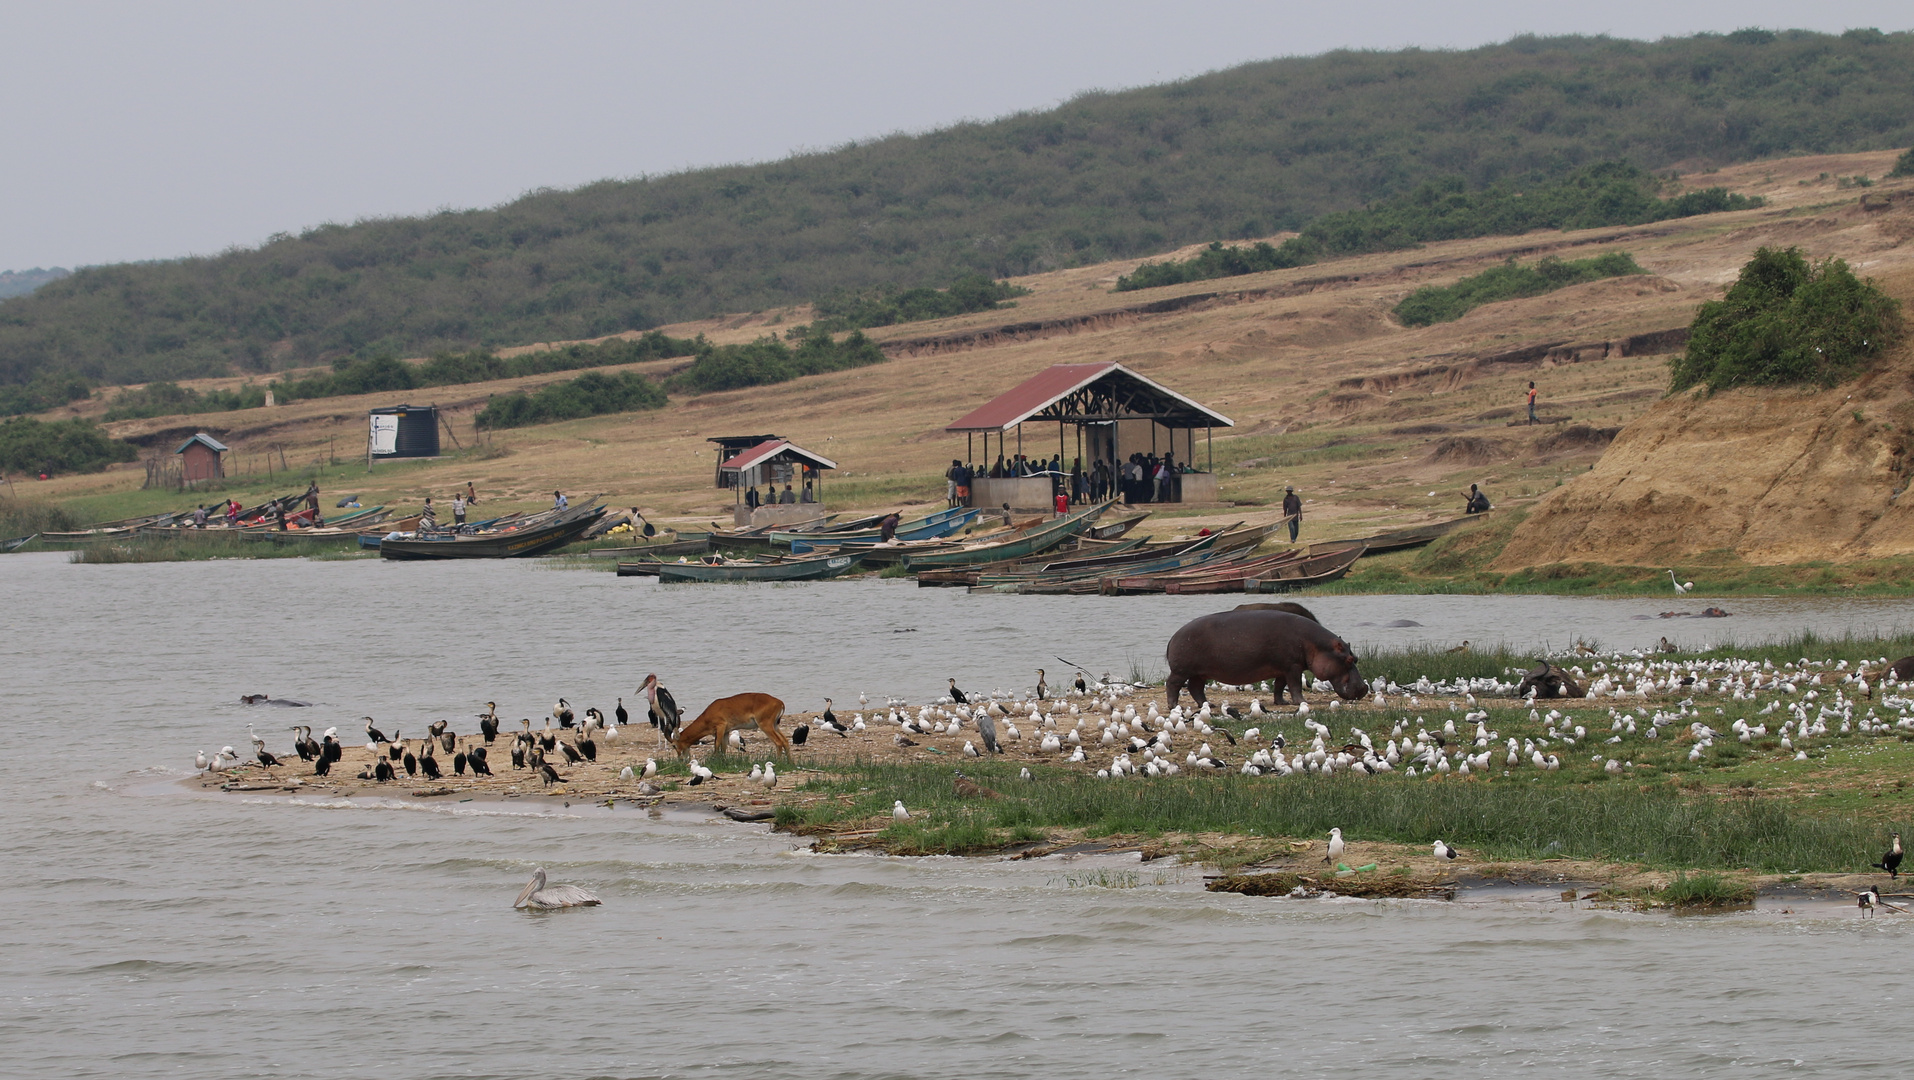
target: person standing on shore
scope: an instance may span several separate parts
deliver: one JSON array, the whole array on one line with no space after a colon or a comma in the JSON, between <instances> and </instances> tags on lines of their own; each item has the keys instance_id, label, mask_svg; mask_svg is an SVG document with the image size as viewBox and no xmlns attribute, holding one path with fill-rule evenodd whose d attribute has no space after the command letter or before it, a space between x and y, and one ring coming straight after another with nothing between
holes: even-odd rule
<instances>
[{"instance_id":1,"label":"person standing on shore","mask_svg":"<svg viewBox=\"0 0 1914 1080\"><path fill-rule=\"evenodd\" d=\"M971 498L971 486L976 471L972 465L959 463L957 470L954 506L968 506Z\"/></svg>"},{"instance_id":2,"label":"person standing on shore","mask_svg":"<svg viewBox=\"0 0 1914 1080\"><path fill-rule=\"evenodd\" d=\"M1528 424L1532 425L1537 423L1536 407L1537 393L1535 381L1528 382L1527 397Z\"/></svg>"},{"instance_id":3,"label":"person standing on shore","mask_svg":"<svg viewBox=\"0 0 1914 1080\"><path fill-rule=\"evenodd\" d=\"M959 475L962 468L961 460L954 459L946 473L947 483L947 507L954 507L958 505L957 494Z\"/></svg>"},{"instance_id":4,"label":"person standing on shore","mask_svg":"<svg viewBox=\"0 0 1914 1080\"><path fill-rule=\"evenodd\" d=\"M467 502L463 494L455 491L452 507L455 527L463 526L466 522Z\"/></svg>"},{"instance_id":5,"label":"person standing on shore","mask_svg":"<svg viewBox=\"0 0 1914 1080\"><path fill-rule=\"evenodd\" d=\"M1302 501L1291 484L1286 487L1286 492L1282 504L1282 512L1287 520L1290 542L1295 543L1299 533L1300 518L1302 510Z\"/></svg>"},{"instance_id":6,"label":"person standing on shore","mask_svg":"<svg viewBox=\"0 0 1914 1080\"><path fill-rule=\"evenodd\" d=\"M895 511L884 517L879 523L880 531L880 543L889 543L894 540L896 530L901 520L901 515Z\"/></svg>"},{"instance_id":7,"label":"person standing on shore","mask_svg":"<svg viewBox=\"0 0 1914 1080\"><path fill-rule=\"evenodd\" d=\"M472 482L468 481L465 498L468 505L476 505L478 501Z\"/></svg>"},{"instance_id":8,"label":"person standing on shore","mask_svg":"<svg viewBox=\"0 0 1914 1080\"><path fill-rule=\"evenodd\" d=\"M761 497L755 485L749 487L744 500L747 510L754 511L761 505Z\"/></svg>"},{"instance_id":9,"label":"person standing on shore","mask_svg":"<svg viewBox=\"0 0 1914 1080\"><path fill-rule=\"evenodd\" d=\"M429 496L424 499L417 530L423 532L437 530L436 514L432 504L432 500Z\"/></svg>"}]
</instances>

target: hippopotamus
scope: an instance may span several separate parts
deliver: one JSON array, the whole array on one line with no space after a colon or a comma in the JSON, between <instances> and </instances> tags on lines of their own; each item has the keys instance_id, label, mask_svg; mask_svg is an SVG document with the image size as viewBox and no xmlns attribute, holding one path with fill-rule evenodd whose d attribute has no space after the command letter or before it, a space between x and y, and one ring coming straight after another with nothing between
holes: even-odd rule
<instances>
[{"instance_id":1,"label":"hippopotamus","mask_svg":"<svg viewBox=\"0 0 1914 1080\"><path fill-rule=\"evenodd\" d=\"M1210 680L1239 685L1271 680L1276 686L1276 702L1281 703L1285 687L1301 703L1304 670L1330 683L1341 698L1353 701L1367 695L1368 687L1357 669L1358 659L1347 643L1310 618L1286 611L1253 608L1214 613L1186 623L1171 638L1166 651L1170 671L1166 688L1171 708L1186 685L1194 702L1205 704L1203 688Z\"/></svg>"},{"instance_id":2,"label":"hippopotamus","mask_svg":"<svg viewBox=\"0 0 1914 1080\"><path fill-rule=\"evenodd\" d=\"M1303 617L1315 622L1321 623L1305 606L1291 602L1277 602L1273 603L1254 603L1238 605L1233 611L1245 611L1260 610L1285 612Z\"/></svg>"},{"instance_id":3,"label":"hippopotamus","mask_svg":"<svg viewBox=\"0 0 1914 1080\"><path fill-rule=\"evenodd\" d=\"M1903 682L1914 681L1914 656L1908 656L1896 661L1889 667L1888 671L1896 681Z\"/></svg>"},{"instance_id":4,"label":"hippopotamus","mask_svg":"<svg viewBox=\"0 0 1914 1080\"><path fill-rule=\"evenodd\" d=\"M1526 698L1532 689L1537 699L1580 698L1585 696L1586 691L1576 683L1568 673L1556 665L1543 661L1526 673L1516 692L1516 698Z\"/></svg>"}]
</instances>

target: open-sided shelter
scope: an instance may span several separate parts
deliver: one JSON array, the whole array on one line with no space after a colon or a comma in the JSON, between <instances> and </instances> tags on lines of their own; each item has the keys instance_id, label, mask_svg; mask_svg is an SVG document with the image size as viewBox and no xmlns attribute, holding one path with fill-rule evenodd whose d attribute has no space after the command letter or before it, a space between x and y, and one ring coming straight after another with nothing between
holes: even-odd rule
<instances>
[{"instance_id":1,"label":"open-sided shelter","mask_svg":"<svg viewBox=\"0 0 1914 1080\"><path fill-rule=\"evenodd\" d=\"M824 471L837 468L836 462L780 438L772 438L737 454L719 465L728 482L723 485L736 489L738 505L735 512L741 525L748 516L751 524L765 524L765 518L776 518L780 523L820 516L823 502L822 479ZM745 489L763 486L761 493L765 506L757 515L748 515L742 503ZM789 509L765 511L775 506L783 488L788 485L792 488L794 498L800 500ZM806 485L810 485L810 501L803 501Z\"/></svg>"},{"instance_id":2,"label":"open-sided shelter","mask_svg":"<svg viewBox=\"0 0 1914 1080\"><path fill-rule=\"evenodd\" d=\"M1022 453L1048 461L1050 444L1033 440L1026 452L1023 426L1028 423L1057 423L1057 452L1067 473L1076 460L1087 473L1100 461L1113 471L1135 454L1170 458L1179 470L1178 501L1207 502L1216 499L1211 438L1214 427L1234 427L1233 420L1116 362L1053 365L947 426L946 431L967 434L967 460L987 468L993 460L992 435L996 437L995 455L1008 458ZM997 501L973 496L976 505L995 505ZM1204 445L1199 452L1194 435L1204 433ZM982 437L982 456L976 455L978 437Z\"/></svg>"}]
</instances>

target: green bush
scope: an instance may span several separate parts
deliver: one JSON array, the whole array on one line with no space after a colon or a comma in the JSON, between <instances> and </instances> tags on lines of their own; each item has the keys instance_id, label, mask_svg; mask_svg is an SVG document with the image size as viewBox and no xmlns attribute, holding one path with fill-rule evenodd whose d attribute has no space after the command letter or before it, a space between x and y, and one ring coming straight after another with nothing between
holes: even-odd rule
<instances>
[{"instance_id":1,"label":"green bush","mask_svg":"<svg viewBox=\"0 0 1914 1080\"><path fill-rule=\"evenodd\" d=\"M45 474L98 471L110 464L135 460L138 452L130 443L107 437L96 424L81 419L47 422L23 417L0 422L0 471Z\"/></svg>"},{"instance_id":2,"label":"green bush","mask_svg":"<svg viewBox=\"0 0 1914 1080\"><path fill-rule=\"evenodd\" d=\"M476 417L478 427L490 429L509 428L574 419L601 414L660 408L667 403L666 395L652 380L636 372L589 372L574 379L546 386L533 393L518 392L492 398Z\"/></svg>"},{"instance_id":3,"label":"green bush","mask_svg":"<svg viewBox=\"0 0 1914 1080\"><path fill-rule=\"evenodd\" d=\"M1564 261L1551 255L1529 266L1518 266L1512 257L1505 265L1457 281L1452 286L1429 286L1414 291L1394 308L1394 312L1405 326L1422 326L1459 319L1473 308L1496 301L1540 295L1569 286L1612 277L1647 273L1626 252L1612 252L1582 260Z\"/></svg>"},{"instance_id":4,"label":"green bush","mask_svg":"<svg viewBox=\"0 0 1914 1080\"><path fill-rule=\"evenodd\" d=\"M813 329L794 350L775 338L766 337L745 345L705 346L690 366L667 382L670 388L704 393L785 382L802 376L875 364L887 359L879 347L855 329L840 342L821 330Z\"/></svg>"},{"instance_id":5,"label":"green bush","mask_svg":"<svg viewBox=\"0 0 1914 1080\"><path fill-rule=\"evenodd\" d=\"M203 393L163 381L149 384L137 390L125 390L116 395L103 417L105 421L112 421L181 414L190 414L261 407L264 403L264 389L249 385L232 391L210 390Z\"/></svg>"},{"instance_id":6,"label":"green bush","mask_svg":"<svg viewBox=\"0 0 1914 1080\"><path fill-rule=\"evenodd\" d=\"M1303 266L1329 256L1394 250L1434 241L1494 235L1516 235L1540 228L1575 229L1650 222L1760 206L1761 200L1710 187L1663 200L1654 193L1662 182L1628 162L1608 162L1586 167L1556 182L1526 185L1502 184L1471 192L1459 177L1424 184L1408 195L1363 209L1326 215L1306 225L1300 234L1274 247L1262 242L1251 248L1225 248L1218 242L1189 261L1144 264L1131 274L1118 280L1119 291Z\"/></svg>"},{"instance_id":7,"label":"green bush","mask_svg":"<svg viewBox=\"0 0 1914 1080\"><path fill-rule=\"evenodd\" d=\"M1724 299L1700 305L1685 354L1671 361L1671 390L1679 391L1702 383L1715 390L1732 387L1813 383L1831 386L1859 374L1869 360L1900 339L1905 330L1898 303L1869 282L1857 279L1842 259L1829 259L1811 265L1798 248L1763 248L1746 264Z\"/></svg>"},{"instance_id":8,"label":"green bush","mask_svg":"<svg viewBox=\"0 0 1914 1080\"><path fill-rule=\"evenodd\" d=\"M1886 175L1891 178L1914 176L1914 149L1910 149L1902 154L1897 160L1891 171Z\"/></svg>"},{"instance_id":9,"label":"green bush","mask_svg":"<svg viewBox=\"0 0 1914 1080\"><path fill-rule=\"evenodd\" d=\"M484 351L443 352L416 366L392 358L342 359L332 373L272 385L280 402L327 397L464 384L631 363L693 354L703 345L700 340L676 339L654 330L633 340L615 339L593 344L575 344L503 358ZM232 404L231 408L252 407Z\"/></svg>"},{"instance_id":10,"label":"green bush","mask_svg":"<svg viewBox=\"0 0 1914 1080\"><path fill-rule=\"evenodd\" d=\"M23 385L0 386L0 416L9 416L44 411L88 397L92 390L92 383L84 377L68 372L46 372Z\"/></svg>"},{"instance_id":11,"label":"green bush","mask_svg":"<svg viewBox=\"0 0 1914 1080\"><path fill-rule=\"evenodd\" d=\"M1007 301L1014 297L1028 294L1030 290L976 274L959 278L946 290L919 288L899 291L892 287L863 292L840 291L813 302L818 316L814 327L830 331L869 328L940 318L1012 306Z\"/></svg>"}]
</instances>

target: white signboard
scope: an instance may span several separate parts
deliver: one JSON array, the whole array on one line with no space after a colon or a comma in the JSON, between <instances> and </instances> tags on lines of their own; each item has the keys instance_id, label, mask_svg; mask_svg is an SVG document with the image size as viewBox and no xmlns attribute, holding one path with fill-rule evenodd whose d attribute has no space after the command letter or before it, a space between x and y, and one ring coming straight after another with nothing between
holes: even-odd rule
<instances>
[{"instance_id":1,"label":"white signboard","mask_svg":"<svg viewBox=\"0 0 1914 1080\"><path fill-rule=\"evenodd\" d=\"M398 415L382 414L370 415L370 431L372 451L374 455L390 455L396 452L399 419Z\"/></svg>"}]
</instances>

